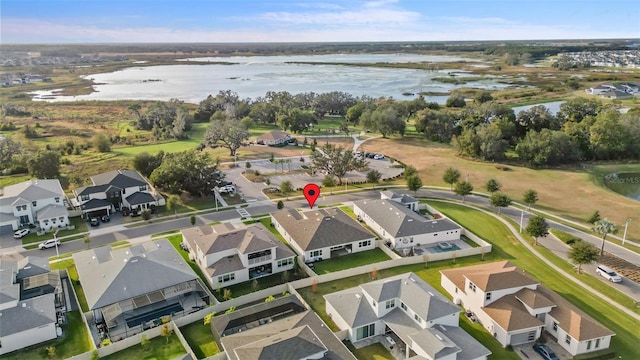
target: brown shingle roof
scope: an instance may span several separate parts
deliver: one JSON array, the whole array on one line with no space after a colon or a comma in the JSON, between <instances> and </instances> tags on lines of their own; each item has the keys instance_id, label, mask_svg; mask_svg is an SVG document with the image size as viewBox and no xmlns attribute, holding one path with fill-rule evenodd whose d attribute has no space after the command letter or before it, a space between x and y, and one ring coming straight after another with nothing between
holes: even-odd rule
<instances>
[{"instance_id":1,"label":"brown shingle roof","mask_svg":"<svg viewBox=\"0 0 640 360\"><path fill-rule=\"evenodd\" d=\"M508 261L498 261L500 262L495 262L473 266L469 266L461 268L444 270L440 271L441 275L447 278L454 283L455 286L465 292L465 275L470 273L483 272L499 271L506 268L516 268Z\"/></svg>"},{"instance_id":2,"label":"brown shingle roof","mask_svg":"<svg viewBox=\"0 0 640 360\"><path fill-rule=\"evenodd\" d=\"M526 329L544 325L544 323L535 317L530 315L522 303L517 300L514 295L507 295L492 303L482 309L492 318L494 322L507 331Z\"/></svg>"},{"instance_id":3,"label":"brown shingle roof","mask_svg":"<svg viewBox=\"0 0 640 360\"><path fill-rule=\"evenodd\" d=\"M467 273L465 276L480 289L485 292L538 284L538 282L527 276L522 271L515 267L514 267L491 271Z\"/></svg>"},{"instance_id":4,"label":"brown shingle roof","mask_svg":"<svg viewBox=\"0 0 640 360\"><path fill-rule=\"evenodd\" d=\"M528 306L533 309L538 309L548 307L552 307L556 305L553 301L550 300L540 292L532 290L528 288L523 288L514 294L516 298Z\"/></svg>"}]
</instances>

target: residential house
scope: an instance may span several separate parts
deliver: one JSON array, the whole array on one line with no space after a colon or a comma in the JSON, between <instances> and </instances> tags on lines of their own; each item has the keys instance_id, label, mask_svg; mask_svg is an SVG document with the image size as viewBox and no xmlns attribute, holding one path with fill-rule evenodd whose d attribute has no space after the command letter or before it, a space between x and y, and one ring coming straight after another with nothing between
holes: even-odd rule
<instances>
[{"instance_id":1,"label":"residential house","mask_svg":"<svg viewBox=\"0 0 640 360\"><path fill-rule=\"evenodd\" d=\"M274 130L264 134L260 136L256 139L255 143L261 145L275 146L284 145L290 142L292 138L290 134L284 132L279 130Z\"/></svg>"},{"instance_id":2,"label":"residential house","mask_svg":"<svg viewBox=\"0 0 640 360\"><path fill-rule=\"evenodd\" d=\"M91 177L91 185L78 188L73 190L74 198L71 202L81 210L83 215L89 217L94 216L109 215L112 211L121 210L125 207L129 208L133 212L140 212L146 209L151 209L165 204L165 200L139 172L131 170L115 170L95 175Z\"/></svg>"},{"instance_id":3,"label":"residential house","mask_svg":"<svg viewBox=\"0 0 640 360\"><path fill-rule=\"evenodd\" d=\"M399 203L410 209L415 212L419 212L419 201L413 197L406 194L399 193L395 191L390 190L380 191L381 199L391 200Z\"/></svg>"},{"instance_id":4,"label":"residential house","mask_svg":"<svg viewBox=\"0 0 640 360\"><path fill-rule=\"evenodd\" d=\"M194 227L181 230L184 245L191 256L202 270L213 289L232 285L272 274L293 270L296 255L261 224L254 224L237 228L228 222L211 226Z\"/></svg>"},{"instance_id":5,"label":"residential house","mask_svg":"<svg viewBox=\"0 0 640 360\"><path fill-rule=\"evenodd\" d=\"M403 352L403 358L408 359L452 360L459 359L486 359L492 353L480 343L459 327L460 308L446 298L414 273L406 273L392 277L363 284L353 288L325 295L326 311L336 325L342 330L347 330L347 338L353 343L378 336L381 341L389 341L383 336L388 336Z\"/></svg>"},{"instance_id":6,"label":"residential house","mask_svg":"<svg viewBox=\"0 0 640 360\"><path fill-rule=\"evenodd\" d=\"M168 240L163 239L123 248L101 247L73 254L80 282L83 288L89 310L93 312L91 326L96 326L114 341L139 332L146 328L159 325L160 319L166 316L181 316L209 304L211 295L199 278Z\"/></svg>"},{"instance_id":7,"label":"residential house","mask_svg":"<svg viewBox=\"0 0 640 360\"><path fill-rule=\"evenodd\" d=\"M566 350L573 355L581 354L608 348L613 333L567 301L543 286L507 261L497 262L441 271L441 285L453 297L453 301L474 314L478 320L504 347L537 341L544 329Z\"/></svg>"},{"instance_id":8,"label":"residential house","mask_svg":"<svg viewBox=\"0 0 640 360\"><path fill-rule=\"evenodd\" d=\"M0 260L0 355L15 351L26 347L57 338L58 313L56 307L64 309L64 297L58 272L50 272L47 259L32 257L27 257L17 260Z\"/></svg>"},{"instance_id":9,"label":"residential house","mask_svg":"<svg viewBox=\"0 0 640 360\"><path fill-rule=\"evenodd\" d=\"M211 327L214 338L229 360L278 359L278 360L301 359L356 360L354 356L349 350L324 323L314 312L305 308L297 297L290 295L268 302L264 302L233 312L214 317L211 322Z\"/></svg>"},{"instance_id":10,"label":"residential house","mask_svg":"<svg viewBox=\"0 0 640 360\"><path fill-rule=\"evenodd\" d=\"M331 258L336 256L374 249L376 236L367 230L360 224L338 208L323 209L300 212L292 209L271 213L271 222L275 228L300 256L307 262Z\"/></svg>"},{"instance_id":11,"label":"residential house","mask_svg":"<svg viewBox=\"0 0 640 360\"><path fill-rule=\"evenodd\" d=\"M364 222L389 243L392 248L397 249L410 248L416 246L441 243L449 241L460 240L463 229L455 223L448 219L428 219L413 211L397 201L383 199L375 200L362 200L354 202L354 212L359 219Z\"/></svg>"},{"instance_id":12,"label":"residential house","mask_svg":"<svg viewBox=\"0 0 640 360\"><path fill-rule=\"evenodd\" d=\"M9 232L17 229L22 226L37 225L43 230L48 231L55 227L65 227L69 225L69 214L65 205L66 197L58 179L37 179L27 181L17 184L8 186L0 190L0 232Z\"/></svg>"}]
</instances>

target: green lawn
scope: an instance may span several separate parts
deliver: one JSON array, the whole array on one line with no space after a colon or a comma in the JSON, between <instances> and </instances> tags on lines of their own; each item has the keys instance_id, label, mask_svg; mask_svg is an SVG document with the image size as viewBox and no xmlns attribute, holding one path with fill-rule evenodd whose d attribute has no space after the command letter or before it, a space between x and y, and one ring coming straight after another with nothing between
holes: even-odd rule
<instances>
[{"instance_id":1,"label":"green lawn","mask_svg":"<svg viewBox=\"0 0 640 360\"><path fill-rule=\"evenodd\" d=\"M248 294L252 292L262 290L306 277L302 272L295 269L291 271L286 271L287 275L284 275L285 272L277 273L267 276L255 279L257 281L255 284L253 279L242 283L222 288L218 291L213 292L214 296L220 301L224 301L222 297L224 288L231 290L231 297L236 298Z\"/></svg>"},{"instance_id":2,"label":"green lawn","mask_svg":"<svg viewBox=\"0 0 640 360\"><path fill-rule=\"evenodd\" d=\"M462 312L461 314L459 323L460 327L481 343L493 353L489 358L499 360L507 359L510 360L517 360L521 358L514 352L506 349L481 325L478 323L471 323Z\"/></svg>"},{"instance_id":3,"label":"green lawn","mask_svg":"<svg viewBox=\"0 0 640 360\"><path fill-rule=\"evenodd\" d=\"M346 343L347 346L351 352L355 355L357 359L362 360L394 360L394 358L389 352L383 345L379 343L375 343L371 345L358 349L357 349L350 343Z\"/></svg>"},{"instance_id":4,"label":"green lawn","mask_svg":"<svg viewBox=\"0 0 640 360\"><path fill-rule=\"evenodd\" d=\"M379 262L392 259L380 249L376 247L376 249L364 251L329 259L314 263L314 272L320 275L369 264L373 264Z\"/></svg>"},{"instance_id":5,"label":"green lawn","mask_svg":"<svg viewBox=\"0 0 640 360\"><path fill-rule=\"evenodd\" d=\"M60 237L58 238L86 232L88 230L87 225L85 221L79 217L70 217L69 220L71 225L76 227L72 230L68 230L64 229L59 231L57 236ZM54 238L51 232L41 235L37 235L36 230L31 228L31 233L21 239L23 245L35 244L37 248L37 244L46 240ZM82 235L78 235L65 239L61 239L62 242L71 241L76 239L82 237Z\"/></svg>"},{"instance_id":6,"label":"green lawn","mask_svg":"<svg viewBox=\"0 0 640 360\"><path fill-rule=\"evenodd\" d=\"M186 353L184 348L175 334L171 334L168 343L165 337L159 336L150 340L148 350L143 349L141 345L133 346L100 359L125 360L138 360L142 359L157 360L172 359Z\"/></svg>"},{"instance_id":7,"label":"green lawn","mask_svg":"<svg viewBox=\"0 0 640 360\"><path fill-rule=\"evenodd\" d=\"M69 258L69 259L53 263L51 263L50 267L52 270L57 269L66 269L69 277L71 281L73 287L76 293L78 298L79 304L83 312L89 311L88 305L84 293L83 289L79 281L79 277L75 265L73 258Z\"/></svg>"},{"instance_id":8,"label":"green lawn","mask_svg":"<svg viewBox=\"0 0 640 360\"><path fill-rule=\"evenodd\" d=\"M184 336L192 350L193 350L198 359L202 359L216 354L220 352L216 343L213 338L210 325L204 325L200 320L180 328L180 330Z\"/></svg>"},{"instance_id":9,"label":"green lawn","mask_svg":"<svg viewBox=\"0 0 640 360\"><path fill-rule=\"evenodd\" d=\"M430 202L431 205L448 216L493 244L493 253L498 256L509 260L535 278L587 313L617 334L612 339L610 348L623 358L633 358L637 353L637 345L640 341L640 336L634 329L638 329L638 322L624 313L609 305L601 299L574 283L559 275L545 264L542 260L534 256L521 244L513 237L505 226L496 219L479 212L471 210L461 205L442 202ZM602 289L602 293L609 294L609 287L605 284L594 284L595 289Z\"/></svg>"},{"instance_id":10,"label":"green lawn","mask_svg":"<svg viewBox=\"0 0 640 360\"><path fill-rule=\"evenodd\" d=\"M67 312L67 323L62 326L64 337L63 339L50 341L7 354L1 356L2 360L45 359L49 359L47 348L51 346L55 348L57 358L64 359L89 351L93 348L88 332L78 311Z\"/></svg>"},{"instance_id":11,"label":"green lawn","mask_svg":"<svg viewBox=\"0 0 640 360\"><path fill-rule=\"evenodd\" d=\"M576 241L580 239L568 233L561 230L555 229L549 229L549 232L555 236L564 243L568 243L566 242L572 239Z\"/></svg>"},{"instance_id":12,"label":"green lawn","mask_svg":"<svg viewBox=\"0 0 640 360\"><path fill-rule=\"evenodd\" d=\"M126 157L132 158L141 153L146 152L153 155L157 154L161 150L166 153L170 153L194 149L203 141L206 128L209 123L194 123L192 129L189 133L190 138L183 140L178 140L155 144L136 146L115 147L111 150L115 153L123 155Z\"/></svg>"}]
</instances>

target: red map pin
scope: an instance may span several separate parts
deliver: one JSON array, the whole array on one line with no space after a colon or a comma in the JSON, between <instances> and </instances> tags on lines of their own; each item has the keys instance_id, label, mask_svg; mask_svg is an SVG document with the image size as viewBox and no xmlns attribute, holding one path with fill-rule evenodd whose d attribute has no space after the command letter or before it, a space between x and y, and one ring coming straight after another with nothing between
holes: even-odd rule
<instances>
[{"instance_id":1,"label":"red map pin","mask_svg":"<svg viewBox=\"0 0 640 360\"><path fill-rule=\"evenodd\" d=\"M313 208L313 206L320 194L320 189L318 185L312 183L308 183L305 187L304 186L303 193L309 204L310 208Z\"/></svg>"}]
</instances>

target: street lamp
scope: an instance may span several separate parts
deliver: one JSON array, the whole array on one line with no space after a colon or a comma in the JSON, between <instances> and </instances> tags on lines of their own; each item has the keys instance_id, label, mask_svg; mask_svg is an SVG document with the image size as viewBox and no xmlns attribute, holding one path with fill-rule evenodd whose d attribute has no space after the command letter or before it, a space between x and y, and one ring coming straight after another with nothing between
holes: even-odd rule
<instances>
[{"instance_id":1,"label":"street lamp","mask_svg":"<svg viewBox=\"0 0 640 360\"><path fill-rule=\"evenodd\" d=\"M626 238L627 230L629 223L631 223L632 219L631 218L627 218L625 223L625 227L622 241L622 245L626 244L625 243Z\"/></svg>"},{"instance_id":2,"label":"street lamp","mask_svg":"<svg viewBox=\"0 0 640 360\"><path fill-rule=\"evenodd\" d=\"M59 258L59 254L58 243L57 236L58 230L57 225L52 232L53 232L54 238L54 243L56 250L56 258Z\"/></svg>"},{"instance_id":3,"label":"street lamp","mask_svg":"<svg viewBox=\"0 0 640 360\"><path fill-rule=\"evenodd\" d=\"M522 233L523 227L524 211L524 209L522 209L520 221L520 231L518 232Z\"/></svg>"}]
</instances>

